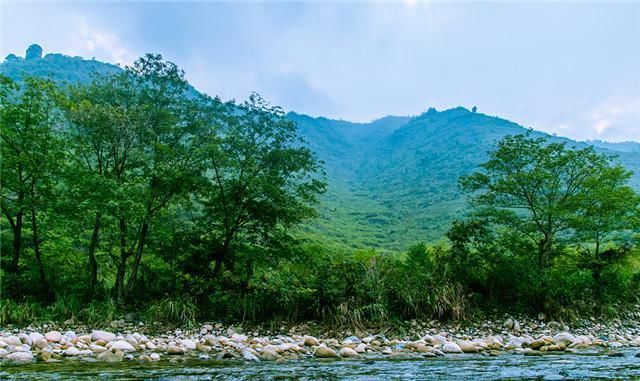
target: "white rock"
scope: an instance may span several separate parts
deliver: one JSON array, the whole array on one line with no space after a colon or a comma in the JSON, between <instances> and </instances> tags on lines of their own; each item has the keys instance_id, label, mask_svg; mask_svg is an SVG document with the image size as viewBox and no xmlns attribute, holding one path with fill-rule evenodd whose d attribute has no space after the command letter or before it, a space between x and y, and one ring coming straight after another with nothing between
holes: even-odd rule
<instances>
[{"instance_id":1,"label":"white rock","mask_svg":"<svg viewBox=\"0 0 640 381\"><path fill-rule=\"evenodd\" d=\"M12 335L3 339L4 342L9 345L13 346L17 346L22 344L22 342L18 336L16 336Z\"/></svg>"},{"instance_id":2,"label":"white rock","mask_svg":"<svg viewBox=\"0 0 640 381\"><path fill-rule=\"evenodd\" d=\"M29 334L29 336L32 345L38 341L44 339L44 336L41 334L37 332L33 332Z\"/></svg>"},{"instance_id":3,"label":"white rock","mask_svg":"<svg viewBox=\"0 0 640 381\"><path fill-rule=\"evenodd\" d=\"M73 331L66 331L64 334L64 335L68 340L72 340L76 338L77 336L75 332Z\"/></svg>"},{"instance_id":4,"label":"white rock","mask_svg":"<svg viewBox=\"0 0 640 381\"><path fill-rule=\"evenodd\" d=\"M13 351L16 352L29 352L30 350L30 346L27 344L23 344L18 346L17 346L13 348Z\"/></svg>"},{"instance_id":5,"label":"white rock","mask_svg":"<svg viewBox=\"0 0 640 381\"><path fill-rule=\"evenodd\" d=\"M128 342L124 340L118 340L111 343L110 348L111 349L119 350L125 352L130 352L135 351L135 348Z\"/></svg>"},{"instance_id":6,"label":"white rock","mask_svg":"<svg viewBox=\"0 0 640 381\"><path fill-rule=\"evenodd\" d=\"M159 361L160 359L160 355L156 353L152 353L150 356L150 359L153 361Z\"/></svg>"},{"instance_id":7,"label":"white rock","mask_svg":"<svg viewBox=\"0 0 640 381\"><path fill-rule=\"evenodd\" d=\"M563 344L567 345L571 344L577 340L574 336L567 332L561 332L563 333L559 333L554 336L553 337L553 342L556 344L564 343Z\"/></svg>"},{"instance_id":8,"label":"white rock","mask_svg":"<svg viewBox=\"0 0 640 381\"><path fill-rule=\"evenodd\" d=\"M349 347L342 347L339 352L341 357L349 357L347 358L353 357L357 357L360 355L355 350Z\"/></svg>"},{"instance_id":9,"label":"white rock","mask_svg":"<svg viewBox=\"0 0 640 381\"><path fill-rule=\"evenodd\" d=\"M260 361L258 357L254 354L253 354L249 348L245 348L242 350L242 354L243 358L249 361L258 362Z\"/></svg>"},{"instance_id":10,"label":"white rock","mask_svg":"<svg viewBox=\"0 0 640 381\"><path fill-rule=\"evenodd\" d=\"M193 341L189 339L184 339L186 340L182 340L181 343L182 347L183 347L189 350L195 350L196 348L196 343Z\"/></svg>"},{"instance_id":11,"label":"white rock","mask_svg":"<svg viewBox=\"0 0 640 381\"><path fill-rule=\"evenodd\" d=\"M93 354L94 353L90 350L79 350L79 349L75 347L71 347L66 350L62 353L66 356L88 356Z\"/></svg>"},{"instance_id":12,"label":"white rock","mask_svg":"<svg viewBox=\"0 0 640 381\"><path fill-rule=\"evenodd\" d=\"M442 352L447 353L463 353L462 349L455 343L451 342L446 342L442 348L441 347Z\"/></svg>"},{"instance_id":13,"label":"white rock","mask_svg":"<svg viewBox=\"0 0 640 381\"><path fill-rule=\"evenodd\" d=\"M10 354L9 354L5 357L9 360L17 362L29 362L34 360L34 356L29 352L15 352Z\"/></svg>"},{"instance_id":14,"label":"white rock","mask_svg":"<svg viewBox=\"0 0 640 381\"><path fill-rule=\"evenodd\" d=\"M103 340L108 342L113 341L116 339L116 335L110 332L98 330L94 330L91 334L91 340L94 341Z\"/></svg>"},{"instance_id":15,"label":"white rock","mask_svg":"<svg viewBox=\"0 0 640 381\"><path fill-rule=\"evenodd\" d=\"M50 342L60 342L62 339L62 335L60 332L56 331L50 331L45 334L45 339Z\"/></svg>"}]
</instances>

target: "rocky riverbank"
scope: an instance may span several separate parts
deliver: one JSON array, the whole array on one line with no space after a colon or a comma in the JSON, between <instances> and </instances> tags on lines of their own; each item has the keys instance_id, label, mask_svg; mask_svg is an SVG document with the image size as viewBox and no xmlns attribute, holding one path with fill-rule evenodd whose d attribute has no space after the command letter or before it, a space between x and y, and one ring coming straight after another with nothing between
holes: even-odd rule
<instances>
[{"instance_id":1,"label":"rocky riverbank","mask_svg":"<svg viewBox=\"0 0 640 381\"><path fill-rule=\"evenodd\" d=\"M586 352L611 356L625 355L620 350L627 347L638 347L640 357L640 319L632 318L601 323L592 318L571 325L540 319L506 317L498 320L488 320L479 324L444 324L433 321L408 321L403 334L386 330L325 330L312 323L274 329L267 329L256 327L224 326L220 323L206 323L195 329L165 329L153 328L141 322L114 321L109 328L97 330L66 324L0 330L0 361L23 362L43 361L50 362L70 360L93 362L99 361L112 362L132 361L147 362L168 360L177 362L192 359L208 359L247 361L276 361L313 358L431 357L476 354L491 356L512 355L541 356L547 353L565 353Z\"/></svg>"}]
</instances>

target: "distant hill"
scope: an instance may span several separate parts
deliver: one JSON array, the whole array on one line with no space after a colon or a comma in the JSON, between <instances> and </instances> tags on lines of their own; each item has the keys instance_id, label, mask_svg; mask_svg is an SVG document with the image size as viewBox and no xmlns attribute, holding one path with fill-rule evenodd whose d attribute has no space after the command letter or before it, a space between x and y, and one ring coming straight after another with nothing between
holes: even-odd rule
<instances>
[{"instance_id":1,"label":"distant hill","mask_svg":"<svg viewBox=\"0 0 640 381\"><path fill-rule=\"evenodd\" d=\"M504 135L524 133L526 128L513 122L458 107L443 111L432 109L416 117L388 116L369 123L359 123L309 116L291 112L287 117L296 122L303 136L320 159L324 161L329 183L328 191L322 202L319 219L310 222L304 230L308 237L324 243L350 248L373 248L392 251L401 250L418 241L439 241L453 219L462 216L465 210L465 197L458 189L458 178L475 170L487 158L487 154ZM112 73L121 70L118 66L59 54L47 54L46 56L28 59L9 57L0 66L0 72L15 79L28 75L46 76L58 80L88 82L94 73ZM619 161L635 172L631 185L640 190L640 143L578 142L537 132L537 134L578 147L592 145L602 152L618 156Z\"/></svg>"}]
</instances>

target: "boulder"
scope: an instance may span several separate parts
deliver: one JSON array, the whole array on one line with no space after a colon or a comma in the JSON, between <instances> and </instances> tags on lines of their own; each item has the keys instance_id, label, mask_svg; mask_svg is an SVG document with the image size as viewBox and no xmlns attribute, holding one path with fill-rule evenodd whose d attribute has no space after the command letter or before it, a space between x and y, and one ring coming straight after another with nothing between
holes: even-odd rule
<instances>
[{"instance_id":1,"label":"boulder","mask_svg":"<svg viewBox=\"0 0 640 381\"><path fill-rule=\"evenodd\" d=\"M22 342L18 336L13 335L5 338L2 340L7 344L13 346L17 346L22 344Z\"/></svg>"},{"instance_id":2,"label":"boulder","mask_svg":"<svg viewBox=\"0 0 640 381\"><path fill-rule=\"evenodd\" d=\"M160 355L156 353L151 353L153 354L149 354L151 355L149 356L152 361L159 361L160 359Z\"/></svg>"},{"instance_id":3,"label":"boulder","mask_svg":"<svg viewBox=\"0 0 640 381\"><path fill-rule=\"evenodd\" d=\"M30 362L34 360L34 355L30 352L15 352L7 355L5 358L12 361L17 362Z\"/></svg>"},{"instance_id":4,"label":"boulder","mask_svg":"<svg viewBox=\"0 0 640 381\"><path fill-rule=\"evenodd\" d=\"M196 343L192 340L188 339L185 339L181 341L181 343L182 347L188 350L195 350L197 346L196 347Z\"/></svg>"},{"instance_id":5,"label":"boulder","mask_svg":"<svg viewBox=\"0 0 640 381\"><path fill-rule=\"evenodd\" d=\"M248 348L244 348L242 351L242 355L244 359L250 361L254 362L258 362L261 360Z\"/></svg>"},{"instance_id":6,"label":"boulder","mask_svg":"<svg viewBox=\"0 0 640 381\"><path fill-rule=\"evenodd\" d=\"M273 347L274 346L266 346L268 347L264 347L260 353L260 357L264 360L270 361L274 361L278 359L279 357L278 353L276 351Z\"/></svg>"},{"instance_id":7,"label":"boulder","mask_svg":"<svg viewBox=\"0 0 640 381\"><path fill-rule=\"evenodd\" d=\"M360 356L359 355L358 352L357 352L353 349L349 347L342 347L339 352L341 357L351 358Z\"/></svg>"},{"instance_id":8,"label":"boulder","mask_svg":"<svg viewBox=\"0 0 640 381\"><path fill-rule=\"evenodd\" d=\"M62 335L60 332L56 331L50 331L45 334L45 339L49 342L60 342L62 339Z\"/></svg>"},{"instance_id":9,"label":"boulder","mask_svg":"<svg viewBox=\"0 0 640 381\"><path fill-rule=\"evenodd\" d=\"M319 345L319 341L315 337L306 335L303 337L304 341L304 345L307 346L317 346Z\"/></svg>"},{"instance_id":10,"label":"boulder","mask_svg":"<svg viewBox=\"0 0 640 381\"><path fill-rule=\"evenodd\" d=\"M97 357L97 359L101 361L108 362L122 362L124 359L124 352L117 350L110 350L100 353Z\"/></svg>"},{"instance_id":11,"label":"boulder","mask_svg":"<svg viewBox=\"0 0 640 381\"><path fill-rule=\"evenodd\" d=\"M465 340L461 340L456 342L456 343L461 350L465 353L478 353L479 351L477 347L470 341Z\"/></svg>"},{"instance_id":12,"label":"boulder","mask_svg":"<svg viewBox=\"0 0 640 381\"><path fill-rule=\"evenodd\" d=\"M124 340L118 340L111 343L110 349L115 350L123 351L124 352L132 352L136 350L134 346L133 346L128 342Z\"/></svg>"},{"instance_id":13,"label":"boulder","mask_svg":"<svg viewBox=\"0 0 640 381\"><path fill-rule=\"evenodd\" d=\"M561 332L563 333L559 333L554 336L553 337L553 343L556 344L560 344L569 345L576 341L576 339L574 336L567 332Z\"/></svg>"},{"instance_id":14,"label":"boulder","mask_svg":"<svg viewBox=\"0 0 640 381\"><path fill-rule=\"evenodd\" d=\"M110 332L98 330L94 330L91 334L91 340L93 341L97 341L102 340L106 342L114 341L116 339L116 335Z\"/></svg>"},{"instance_id":15,"label":"boulder","mask_svg":"<svg viewBox=\"0 0 640 381\"><path fill-rule=\"evenodd\" d=\"M463 353L463 352L459 345L453 342L446 342L441 349L443 353Z\"/></svg>"},{"instance_id":16,"label":"boulder","mask_svg":"<svg viewBox=\"0 0 640 381\"><path fill-rule=\"evenodd\" d=\"M187 350L184 348L175 345L171 345L167 347L167 353L170 355L181 355L185 353L186 353Z\"/></svg>"},{"instance_id":17,"label":"boulder","mask_svg":"<svg viewBox=\"0 0 640 381\"><path fill-rule=\"evenodd\" d=\"M314 353L315 358L316 357L323 358L334 358L338 357L336 351L326 346L322 345L318 347Z\"/></svg>"},{"instance_id":18,"label":"boulder","mask_svg":"<svg viewBox=\"0 0 640 381\"><path fill-rule=\"evenodd\" d=\"M44 336L41 334L37 332L33 332L28 335L32 345L41 340L44 340Z\"/></svg>"}]
</instances>

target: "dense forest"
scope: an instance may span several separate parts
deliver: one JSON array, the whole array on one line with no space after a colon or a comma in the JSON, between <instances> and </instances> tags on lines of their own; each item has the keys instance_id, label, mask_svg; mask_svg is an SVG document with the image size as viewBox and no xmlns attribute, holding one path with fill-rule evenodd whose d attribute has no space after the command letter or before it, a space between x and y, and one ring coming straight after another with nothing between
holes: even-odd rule
<instances>
[{"instance_id":1,"label":"dense forest","mask_svg":"<svg viewBox=\"0 0 640 381\"><path fill-rule=\"evenodd\" d=\"M1 191L2 215L0 323L27 323L40 319L75 319L91 323L110 320L130 310L152 320L184 324L202 318L234 321L313 320L358 325L416 318L460 319L490 311L544 312L566 318L589 313L611 316L638 301L640 290L640 197L634 187L632 156L613 157L610 152L519 128L509 135L496 131L504 122L463 109L430 111L417 118L389 117L373 123L373 133L344 127L349 125L287 113L253 93L246 102L226 101L195 92L177 66L158 55L147 55L123 70L99 70L81 82L52 79L35 72L9 73L0 77ZM472 134L466 137L461 154L475 155L479 165L463 161L450 150L436 151L412 145L417 139L409 133L431 134L434 127L454 135L460 130L444 128L467 118L475 129L486 123L493 146L490 153L479 153ZM387 216L366 210L367 227L406 222L405 231L361 229L351 215L331 222L344 211L356 208L368 202L403 212ZM354 152L346 142L339 151L324 152L321 143L333 134L371 143ZM357 245L335 244L344 219L354 229L342 239L360 235ZM325 123L324 137L310 138L309 126ZM432 163L446 163L454 169L448 174ZM324 163L332 155L342 160L341 166ZM363 188L373 189L376 197L357 195ZM443 217L442 209L453 209L457 212ZM461 140L441 133L442 140ZM32 62L44 59L35 51Z\"/></svg>"}]
</instances>

